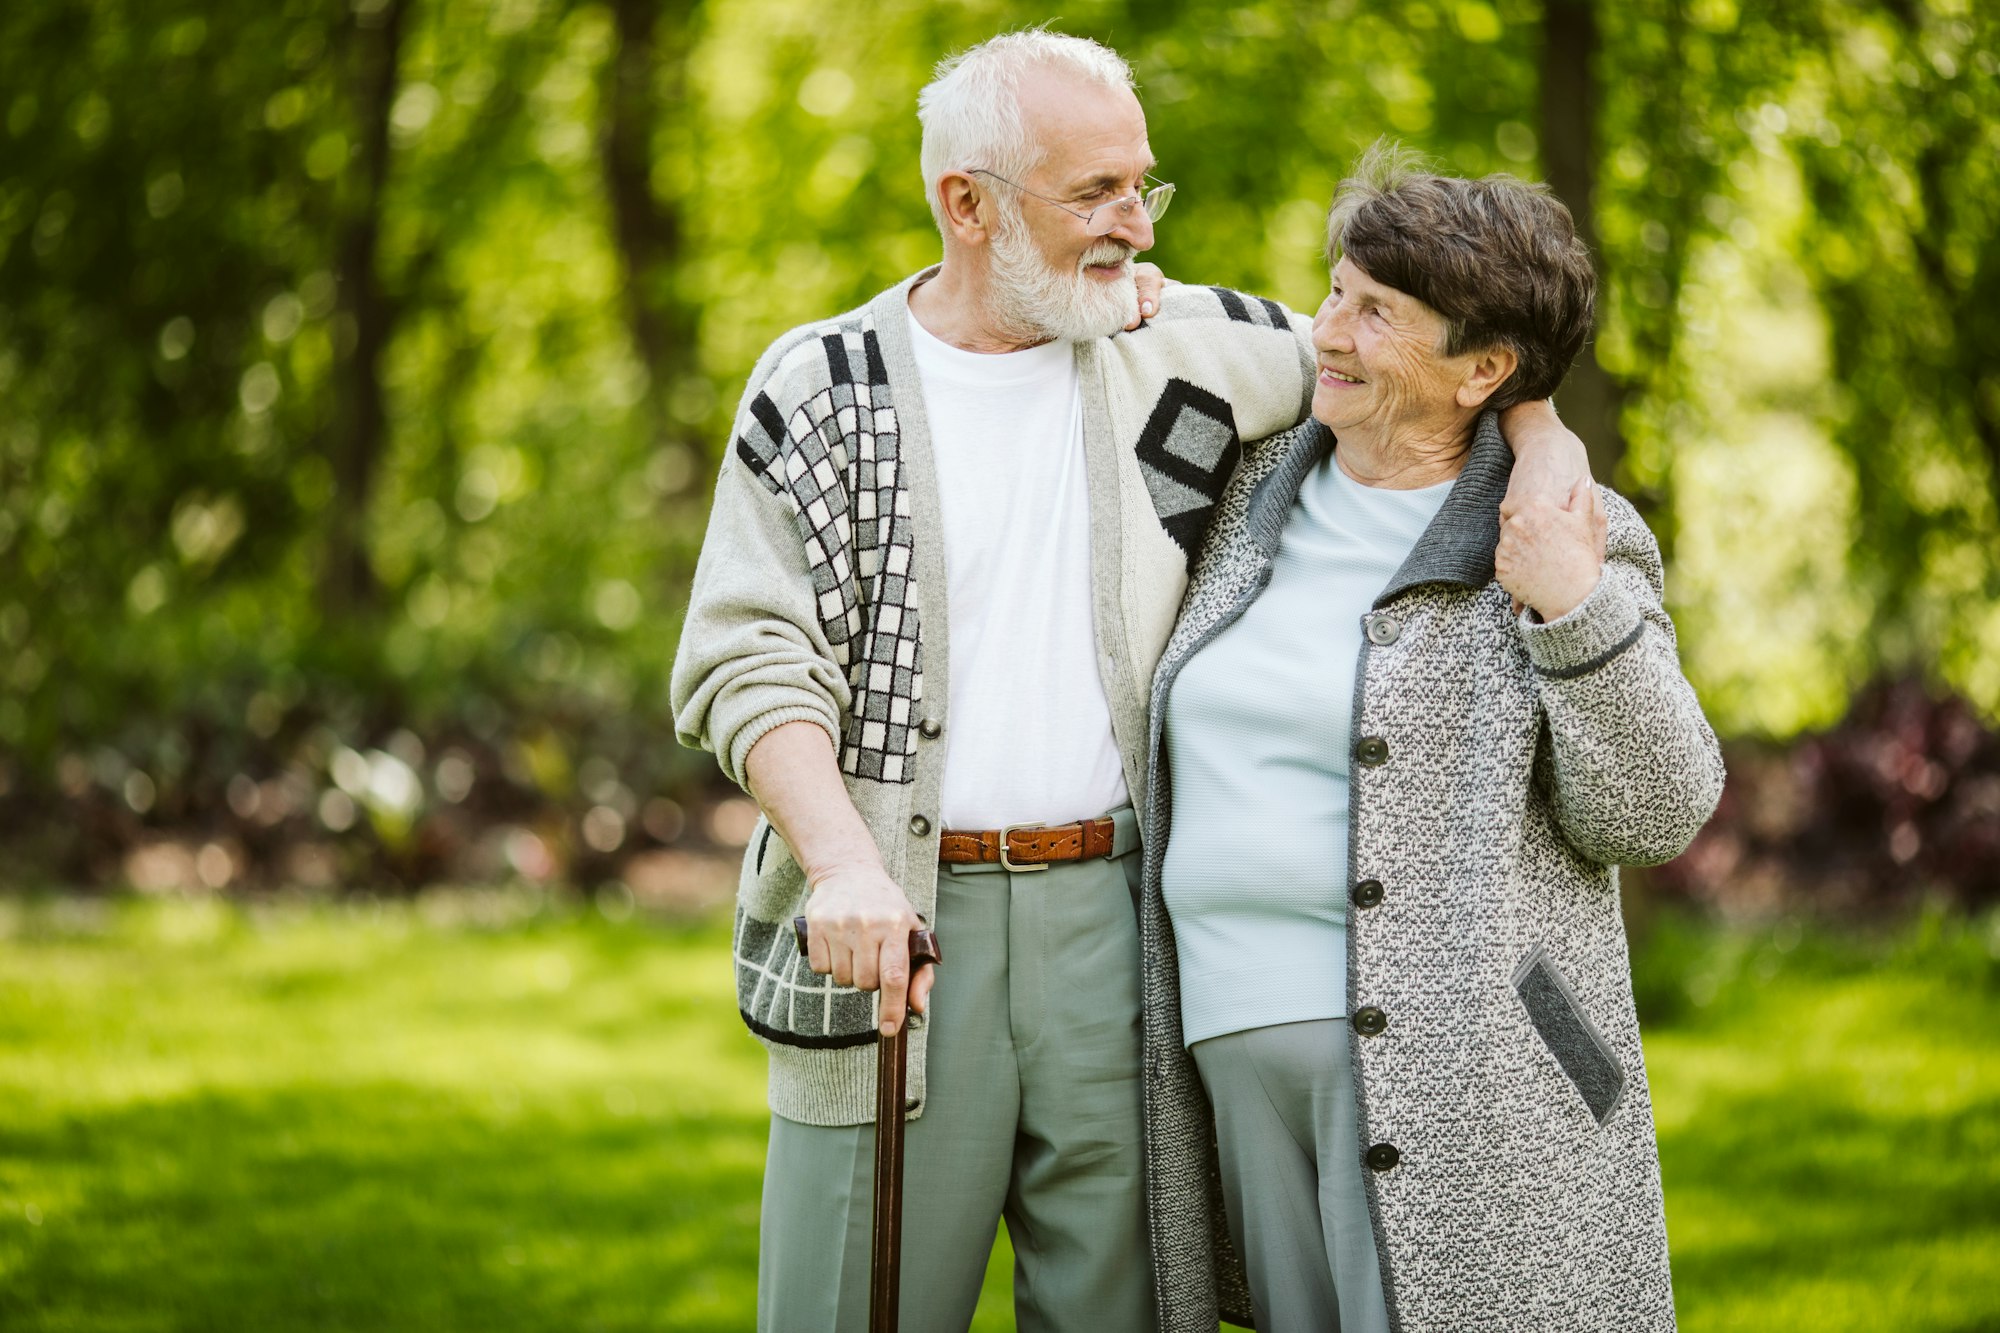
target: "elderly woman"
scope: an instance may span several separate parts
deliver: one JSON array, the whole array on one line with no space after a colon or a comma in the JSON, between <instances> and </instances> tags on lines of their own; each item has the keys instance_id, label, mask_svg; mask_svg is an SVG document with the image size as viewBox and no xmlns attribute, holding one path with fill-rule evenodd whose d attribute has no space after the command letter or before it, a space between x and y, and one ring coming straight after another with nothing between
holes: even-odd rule
<instances>
[{"instance_id":1,"label":"elderly woman","mask_svg":"<svg viewBox=\"0 0 2000 1333\"><path fill-rule=\"evenodd\" d=\"M1653 864L1679 853L1713 809L1723 778L1717 743L1678 664L1656 543L1628 502L1580 486L1567 505L1501 512L1512 462L1495 411L1553 393L1586 339L1595 291L1591 265L1565 207L1542 189L1505 176L1469 181L1422 173L1395 149L1378 145L1340 187L1328 225L1333 288L1314 322L1319 373L1311 422L1250 447L1221 505L1154 683L1142 912L1149 1169L1159 1301L1168 1328L1213 1329L1217 1314L1267 1330L1658 1330L1674 1321L1655 1140L1619 908L1617 864Z\"/></svg>"}]
</instances>

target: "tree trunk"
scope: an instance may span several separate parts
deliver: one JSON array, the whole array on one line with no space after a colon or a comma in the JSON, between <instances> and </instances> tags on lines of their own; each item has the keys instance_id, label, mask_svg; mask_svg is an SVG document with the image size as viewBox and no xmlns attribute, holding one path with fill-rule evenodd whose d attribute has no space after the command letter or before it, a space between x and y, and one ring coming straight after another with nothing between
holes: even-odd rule
<instances>
[{"instance_id":1,"label":"tree trunk","mask_svg":"<svg viewBox=\"0 0 2000 1333\"><path fill-rule=\"evenodd\" d=\"M646 0L610 0L618 42L607 63L601 106L600 155L614 233L625 276L623 305L632 343L649 376L656 429L669 430L667 408L676 384L695 367L697 322L695 310L677 295L674 279L685 252L683 224L677 201L663 198L654 187L654 135L663 114L681 113L686 104L685 67L699 0L673 0L663 5Z\"/></svg>"},{"instance_id":2,"label":"tree trunk","mask_svg":"<svg viewBox=\"0 0 2000 1333\"><path fill-rule=\"evenodd\" d=\"M1595 221L1594 194L1597 159L1595 137L1598 100L1596 64L1600 42L1593 0L1545 0L1540 89L1541 139L1544 165L1550 185L1571 211L1579 232L1598 268L1601 320L1606 273ZM1598 363L1594 341L1578 358L1556 401L1565 421L1585 442L1595 479L1612 484L1625 449L1619 422L1627 390Z\"/></svg>"},{"instance_id":3,"label":"tree trunk","mask_svg":"<svg viewBox=\"0 0 2000 1333\"><path fill-rule=\"evenodd\" d=\"M349 32L357 141L343 185L335 261L340 332L335 345L345 348L334 376L337 396L328 453L335 485L321 579L325 609L333 617L350 618L375 608L380 593L364 546L364 527L370 492L386 445L387 416L380 361L392 333L395 313L376 266L383 196L390 160L390 113L397 90L399 55L408 9L407 0L388 0L375 9L356 7Z\"/></svg>"}]
</instances>

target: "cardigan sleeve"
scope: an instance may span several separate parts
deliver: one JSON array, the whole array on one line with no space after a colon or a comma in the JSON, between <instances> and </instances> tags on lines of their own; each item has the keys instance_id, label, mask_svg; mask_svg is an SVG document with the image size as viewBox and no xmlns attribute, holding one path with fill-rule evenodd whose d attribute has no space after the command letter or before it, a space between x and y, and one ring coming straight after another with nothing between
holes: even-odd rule
<instances>
[{"instance_id":1,"label":"cardigan sleeve","mask_svg":"<svg viewBox=\"0 0 2000 1333\"><path fill-rule=\"evenodd\" d=\"M1221 287L1177 284L1163 294L1160 313L1136 334L1120 333L1108 339L1109 355L1131 359L1138 384L1171 378L1214 394L1228 404L1238 438L1249 442L1294 428L1309 415L1316 376L1315 356L1311 344L1311 319L1275 301ZM1155 401L1148 395L1143 405L1150 410Z\"/></svg>"},{"instance_id":2,"label":"cardigan sleeve","mask_svg":"<svg viewBox=\"0 0 2000 1333\"><path fill-rule=\"evenodd\" d=\"M1609 522L1606 560L1598 586L1583 603L1556 621L1535 624L1524 611L1519 621L1548 728L1542 761L1558 823L1576 851L1603 864L1652 865L1671 859L1685 849L1717 806L1725 776L1719 744L1680 665L1674 628L1663 607L1663 568L1656 541L1631 504L1607 490L1604 494Z\"/></svg>"},{"instance_id":3,"label":"cardigan sleeve","mask_svg":"<svg viewBox=\"0 0 2000 1333\"><path fill-rule=\"evenodd\" d=\"M747 788L743 762L758 739L785 722L807 720L824 727L838 753L842 718L851 704L852 691L823 628L803 534L790 495L772 489L732 447L719 469L713 506L698 562L670 680L670 702L681 743L713 751L728 778ZM733 438L741 439L760 377L753 377Z\"/></svg>"}]
</instances>

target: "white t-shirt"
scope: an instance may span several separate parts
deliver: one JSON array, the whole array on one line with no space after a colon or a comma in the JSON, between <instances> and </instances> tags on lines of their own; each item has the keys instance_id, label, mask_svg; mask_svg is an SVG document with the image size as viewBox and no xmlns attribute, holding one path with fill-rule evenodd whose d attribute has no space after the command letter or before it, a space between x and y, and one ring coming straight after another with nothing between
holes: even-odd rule
<instances>
[{"instance_id":1,"label":"white t-shirt","mask_svg":"<svg viewBox=\"0 0 2000 1333\"><path fill-rule=\"evenodd\" d=\"M940 814L946 829L987 830L1015 823L1064 823L1097 816L1130 802L1097 661L1091 576L1090 521L1080 388L1072 347L1062 341L1003 355L966 352L933 336L911 314L910 329L931 434L942 517L949 612L949 709Z\"/></svg>"}]
</instances>

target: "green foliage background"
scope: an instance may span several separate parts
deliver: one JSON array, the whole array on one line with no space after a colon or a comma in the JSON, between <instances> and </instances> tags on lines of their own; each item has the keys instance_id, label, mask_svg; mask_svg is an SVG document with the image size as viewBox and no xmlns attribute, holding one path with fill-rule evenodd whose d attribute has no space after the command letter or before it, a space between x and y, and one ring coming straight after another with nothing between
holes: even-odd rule
<instances>
[{"instance_id":1,"label":"green foliage background","mask_svg":"<svg viewBox=\"0 0 2000 1333\"><path fill-rule=\"evenodd\" d=\"M191 750L249 750L307 716L343 736L506 716L665 738L664 679L712 472L744 374L765 343L788 326L845 308L936 256L917 171L914 97L939 55L1049 12L1001 1L830 6L795 0L146 0L37 0L0 13L0 751L16 788L51 784L59 755L110 746L170 795ZM1456 172L1539 171L1556 27L1594 25L1589 174L1607 283L1597 358L1618 390L1615 480L1643 500L1668 544L1688 666L1725 733L1779 738L1835 720L1862 679L1918 670L2000 713L2000 218L2000 10L1966 0L1640 0L1615 6L1527 0L1212 4L1079 0L1058 26L1109 41L1135 63L1162 172L1181 187L1155 256L1175 277L1247 287L1308 309L1320 299L1322 210L1344 166L1379 133L1403 136ZM685 779L699 759L658 759Z\"/></svg>"}]
</instances>

